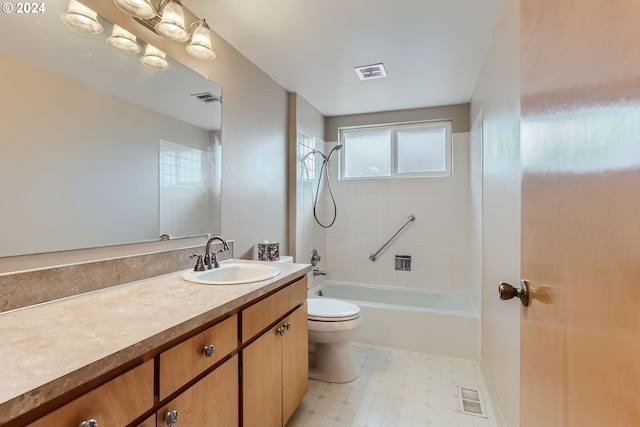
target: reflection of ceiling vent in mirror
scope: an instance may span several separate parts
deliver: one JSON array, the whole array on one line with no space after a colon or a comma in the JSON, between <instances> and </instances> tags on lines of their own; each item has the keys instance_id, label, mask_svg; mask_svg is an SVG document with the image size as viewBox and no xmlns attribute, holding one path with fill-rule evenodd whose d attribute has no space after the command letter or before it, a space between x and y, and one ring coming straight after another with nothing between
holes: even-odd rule
<instances>
[{"instance_id":1,"label":"reflection of ceiling vent in mirror","mask_svg":"<svg viewBox=\"0 0 640 427\"><path fill-rule=\"evenodd\" d=\"M360 79L361 80L365 80L386 77L387 75L386 71L383 64L379 62L379 64L368 65L364 66L354 67L354 70Z\"/></svg>"},{"instance_id":2,"label":"reflection of ceiling vent in mirror","mask_svg":"<svg viewBox=\"0 0 640 427\"><path fill-rule=\"evenodd\" d=\"M211 92L206 92L202 93L194 94L190 95L193 96L206 103L216 102L220 101L221 103L221 98L219 97L214 96Z\"/></svg>"}]
</instances>

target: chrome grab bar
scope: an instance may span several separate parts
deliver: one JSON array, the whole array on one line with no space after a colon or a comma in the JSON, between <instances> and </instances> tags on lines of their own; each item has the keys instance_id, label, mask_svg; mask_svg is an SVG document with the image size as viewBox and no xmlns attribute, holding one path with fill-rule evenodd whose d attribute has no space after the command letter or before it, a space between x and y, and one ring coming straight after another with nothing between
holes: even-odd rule
<instances>
[{"instance_id":1,"label":"chrome grab bar","mask_svg":"<svg viewBox=\"0 0 640 427\"><path fill-rule=\"evenodd\" d=\"M373 254L369 255L369 259L373 262L377 259L377 257L395 238L409 223L413 222L416 218L415 216L411 214L408 218L406 222L402 226L387 242L383 244L381 248Z\"/></svg>"}]
</instances>

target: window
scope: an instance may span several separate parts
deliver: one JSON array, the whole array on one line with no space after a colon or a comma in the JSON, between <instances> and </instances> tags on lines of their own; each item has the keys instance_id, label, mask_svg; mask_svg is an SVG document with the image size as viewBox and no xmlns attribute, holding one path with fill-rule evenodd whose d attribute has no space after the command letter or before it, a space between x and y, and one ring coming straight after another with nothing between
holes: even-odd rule
<instances>
[{"instance_id":1,"label":"window","mask_svg":"<svg viewBox=\"0 0 640 427\"><path fill-rule=\"evenodd\" d=\"M340 139L344 147L341 158L340 179L396 178L401 177L439 177L451 175L451 121L430 122L369 127L345 128L340 130Z\"/></svg>"},{"instance_id":2,"label":"window","mask_svg":"<svg viewBox=\"0 0 640 427\"><path fill-rule=\"evenodd\" d=\"M315 156L314 152L316 148L316 139L298 129L297 136L297 179L312 181L315 179Z\"/></svg>"}]
</instances>

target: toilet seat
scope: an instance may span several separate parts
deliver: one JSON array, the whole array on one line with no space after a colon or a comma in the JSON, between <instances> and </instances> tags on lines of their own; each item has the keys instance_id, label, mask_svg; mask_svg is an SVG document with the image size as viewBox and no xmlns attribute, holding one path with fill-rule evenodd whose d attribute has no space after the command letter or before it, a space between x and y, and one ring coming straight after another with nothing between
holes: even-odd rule
<instances>
[{"instance_id":1,"label":"toilet seat","mask_svg":"<svg viewBox=\"0 0 640 427\"><path fill-rule=\"evenodd\" d=\"M308 298L308 320L312 321L333 322L342 322L356 319L360 317L360 307L354 304L349 303L345 301L337 300L329 298Z\"/></svg>"}]
</instances>

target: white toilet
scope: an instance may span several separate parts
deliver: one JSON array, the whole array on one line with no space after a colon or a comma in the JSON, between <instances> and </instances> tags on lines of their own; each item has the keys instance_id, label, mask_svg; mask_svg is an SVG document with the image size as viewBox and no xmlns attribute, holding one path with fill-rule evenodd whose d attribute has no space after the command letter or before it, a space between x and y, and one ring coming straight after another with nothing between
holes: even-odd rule
<instances>
[{"instance_id":1,"label":"white toilet","mask_svg":"<svg viewBox=\"0 0 640 427\"><path fill-rule=\"evenodd\" d=\"M350 348L351 341L356 335L362 323L359 306L343 301L323 297L321 298L307 298L309 346L309 378L334 383L345 383L353 381L357 375L351 359ZM293 262L293 257L280 255L280 260L274 262L287 263Z\"/></svg>"},{"instance_id":2,"label":"white toilet","mask_svg":"<svg viewBox=\"0 0 640 427\"><path fill-rule=\"evenodd\" d=\"M357 375L351 358L350 349L351 340L355 337L362 324L362 320L360 316L360 308L356 305L343 301L327 298L307 298L310 361L309 378L334 383L345 383L353 381Z\"/></svg>"}]
</instances>

